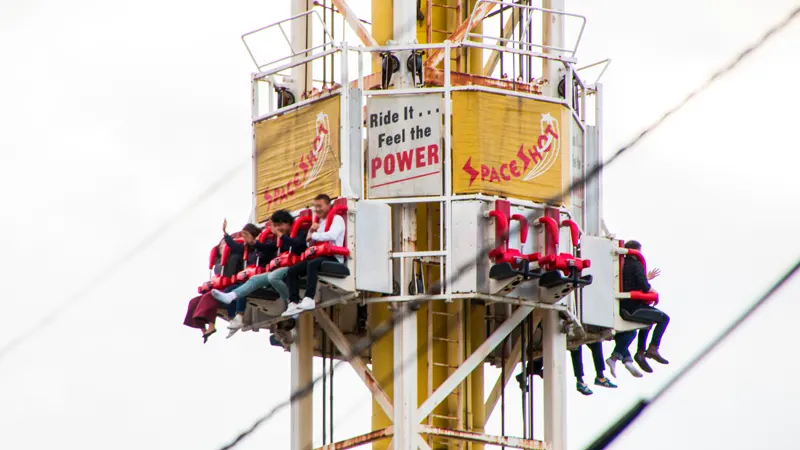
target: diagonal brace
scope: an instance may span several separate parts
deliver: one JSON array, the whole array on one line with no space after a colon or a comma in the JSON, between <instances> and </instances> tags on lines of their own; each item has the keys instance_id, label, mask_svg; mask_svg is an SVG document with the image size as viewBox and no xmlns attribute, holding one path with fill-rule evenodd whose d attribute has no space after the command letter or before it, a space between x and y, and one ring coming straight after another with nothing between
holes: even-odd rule
<instances>
[{"instance_id":1,"label":"diagonal brace","mask_svg":"<svg viewBox=\"0 0 800 450\"><path fill-rule=\"evenodd\" d=\"M502 380L502 372L499 376L485 404L485 415L487 423L500 398L502 391L508 383L512 376L515 368L521 359L521 336L515 342L510 354L506 360L504 372L505 376ZM544 313L544 309L537 309L532 312L534 328L536 328L543 318Z\"/></svg>"},{"instance_id":2,"label":"diagonal brace","mask_svg":"<svg viewBox=\"0 0 800 450\"><path fill-rule=\"evenodd\" d=\"M338 327L335 325L326 312L318 308L313 311L316 320L334 344L339 352L347 359L356 373L362 380L371 392L375 400L390 420L394 417L393 407L392 402L377 381L372 373L360 357L352 354L352 348L349 342Z\"/></svg>"},{"instance_id":3,"label":"diagonal brace","mask_svg":"<svg viewBox=\"0 0 800 450\"><path fill-rule=\"evenodd\" d=\"M476 349L439 387L418 409L416 421L420 422L433 412L434 408L440 404L455 388L465 380L470 373L484 361L491 351L499 345L522 321L535 308L527 306L521 306Z\"/></svg>"},{"instance_id":4,"label":"diagonal brace","mask_svg":"<svg viewBox=\"0 0 800 450\"><path fill-rule=\"evenodd\" d=\"M461 43L469 32L482 22L491 10L497 5L496 3L482 2L475 7L471 15L459 25L453 33L445 39L455 43ZM435 67L445 58L445 49L441 48L437 48L431 52L426 62L426 67Z\"/></svg>"}]
</instances>

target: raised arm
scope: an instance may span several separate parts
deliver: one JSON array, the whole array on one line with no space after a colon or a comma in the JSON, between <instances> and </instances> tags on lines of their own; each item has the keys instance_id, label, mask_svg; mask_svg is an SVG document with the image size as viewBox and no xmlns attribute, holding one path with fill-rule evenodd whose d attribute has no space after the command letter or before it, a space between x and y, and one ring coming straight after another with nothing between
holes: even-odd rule
<instances>
[{"instance_id":1,"label":"raised arm","mask_svg":"<svg viewBox=\"0 0 800 450\"><path fill-rule=\"evenodd\" d=\"M343 236L345 229L344 219L338 215L333 218L330 229L327 231L317 231L311 234L311 239L316 242L334 242Z\"/></svg>"},{"instance_id":2,"label":"raised arm","mask_svg":"<svg viewBox=\"0 0 800 450\"><path fill-rule=\"evenodd\" d=\"M651 286L648 280L647 275L642 264L637 261L636 264L636 277L639 285L642 286L642 292L650 292Z\"/></svg>"},{"instance_id":3,"label":"raised arm","mask_svg":"<svg viewBox=\"0 0 800 450\"><path fill-rule=\"evenodd\" d=\"M232 253L236 253L240 255L244 255L244 245L237 242L228 234L226 233L224 237L225 242L231 250Z\"/></svg>"}]
</instances>

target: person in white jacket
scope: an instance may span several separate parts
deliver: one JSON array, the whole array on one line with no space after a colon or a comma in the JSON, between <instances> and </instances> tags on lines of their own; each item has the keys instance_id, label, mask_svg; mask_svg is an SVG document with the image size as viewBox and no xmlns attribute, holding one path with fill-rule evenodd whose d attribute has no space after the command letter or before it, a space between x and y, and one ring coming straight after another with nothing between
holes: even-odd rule
<instances>
[{"instance_id":1,"label":"person in white jacket","mask_svg":"<svg viewBox=\"0 0 800 450\"><path fill-rule=\"evenodd\" d=\"M344 263L344 256L323 256L300 262L289 268L286 278L289 289L289 305L283 316L294 316L306 310L311 310L315 308L315 299L319 271L323 262L327 261ZM345 223L343 218L337 215L332 218L332 222L328 231L324 231L324 225L332 206L331 198L325 194L320 194L314 200L314 210L320 219L319 223L313 224L307 235L309 246L329 241L334 246L343 246L345 234ZM305 296L301 301L299 297L299 279L305 275L307 282Z\"/></svg>"}]
</instances>

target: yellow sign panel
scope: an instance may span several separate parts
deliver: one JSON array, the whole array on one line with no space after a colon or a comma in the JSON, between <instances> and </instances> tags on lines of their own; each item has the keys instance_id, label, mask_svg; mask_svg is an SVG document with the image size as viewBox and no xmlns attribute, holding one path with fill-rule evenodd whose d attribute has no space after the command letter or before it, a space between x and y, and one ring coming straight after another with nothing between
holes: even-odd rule
<instances>
[{"instance_id":1,"label":"yellow sign panel","mask_svg":"<svg viewBox=\"0 0 800 450\"><path fill-rule=\"evenodd\" d=\"M319 101L282 115L255 124L256 174L256 217L259 222L267 221L274 211L280 209L295 210L310 206L314 197L322 193L335 197L340 195L340 183L338 173L340 165L339 131L340 121L340 96Z\"/></svg>"},{"instance_id":2,"label":"yellow sign panel","mask_svg":"<svg viewBox=\"0 0 800 450\"><path fill-rule=\"evenodd\" d=\"M490 93L461 91L453 93L453 189L456 194L482 193L542 202L557 196L567 184L569 157L569 134L570 114L568 109L562 105L518 97Z\"/></svg>"}]
</instances>

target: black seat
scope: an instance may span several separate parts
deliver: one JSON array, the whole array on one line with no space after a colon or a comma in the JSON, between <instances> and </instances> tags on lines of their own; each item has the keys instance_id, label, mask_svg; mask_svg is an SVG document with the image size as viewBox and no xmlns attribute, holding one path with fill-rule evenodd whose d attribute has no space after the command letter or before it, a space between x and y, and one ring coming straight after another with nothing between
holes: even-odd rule
<instances>
[{"instance_id":1,"label":"black seat","mask_svg":"<svg viewBox=\"0 0 800 450\"><path fill-rule=\"evenodd\" d=\"M631 313L624 309L620 307L620 314L621 318L628 321L646 324L653 324L662 317L661 313L648 308L639 309Z\"/></svg>"},{"instance_id":2,"label":"black seat","mask_svg":"<svg viewBox=\"0 0 800 450\"><path fill-rule=\"evenodd\" d=\"M346 265L337 262L329 261L325 261L320 265L319 275L331 277L336 278L346 278L350 276L350 272Z\"/></svg>"},{"instance_id":3,"label":"black seat","mask_svg":"<svg viewBox=\"0 0 800 450\"><path fill-rule=\"evenodd\" d=\"M541 277L539 282L540 286L547 288L554 288L572 282L571 278L563 277L559 271L551 271L543 274Z\"/></svg>"},{"instance_id":4,"label":"black seat","mask_svg":"<svg viewBox=\"0 0 800 450\"><path fill-rule=\"evenodd\" d=\"M506 262L507 263L495 264L490 268L489 277L495 280L502 280L512 278L520 274L512 267L510 263Z\"/></svg>"},{"instance_id":5,"label":"black seat","mask_svg":"<svg viewBox=\"0 0 800 450\"><path fill-rule=\"evenodd\" d=\"M495 280L503 280L518 276L522 276L524 281L535 279L541 277L541 269L536 269L531 272L529 263L527 260L523 260L520 264L520 268L516 269L508 262L496 264L490 268L489 277Z\"/></svg>"},{"instance_id":6,"label":"black seat","mask_svg":"<svg viewBox=\"0 0 800 450\"><path fill-rule=\"evenodd\" d=\"M547 288L553 288L570 283L576 286L583 286L591 284L593 280L592 275L579 276L577 272L573 269L572 274L566 278L560 271L553 271L544 273L541 277L540 282L540 286Z\"/></svg>"}]
</instances>

